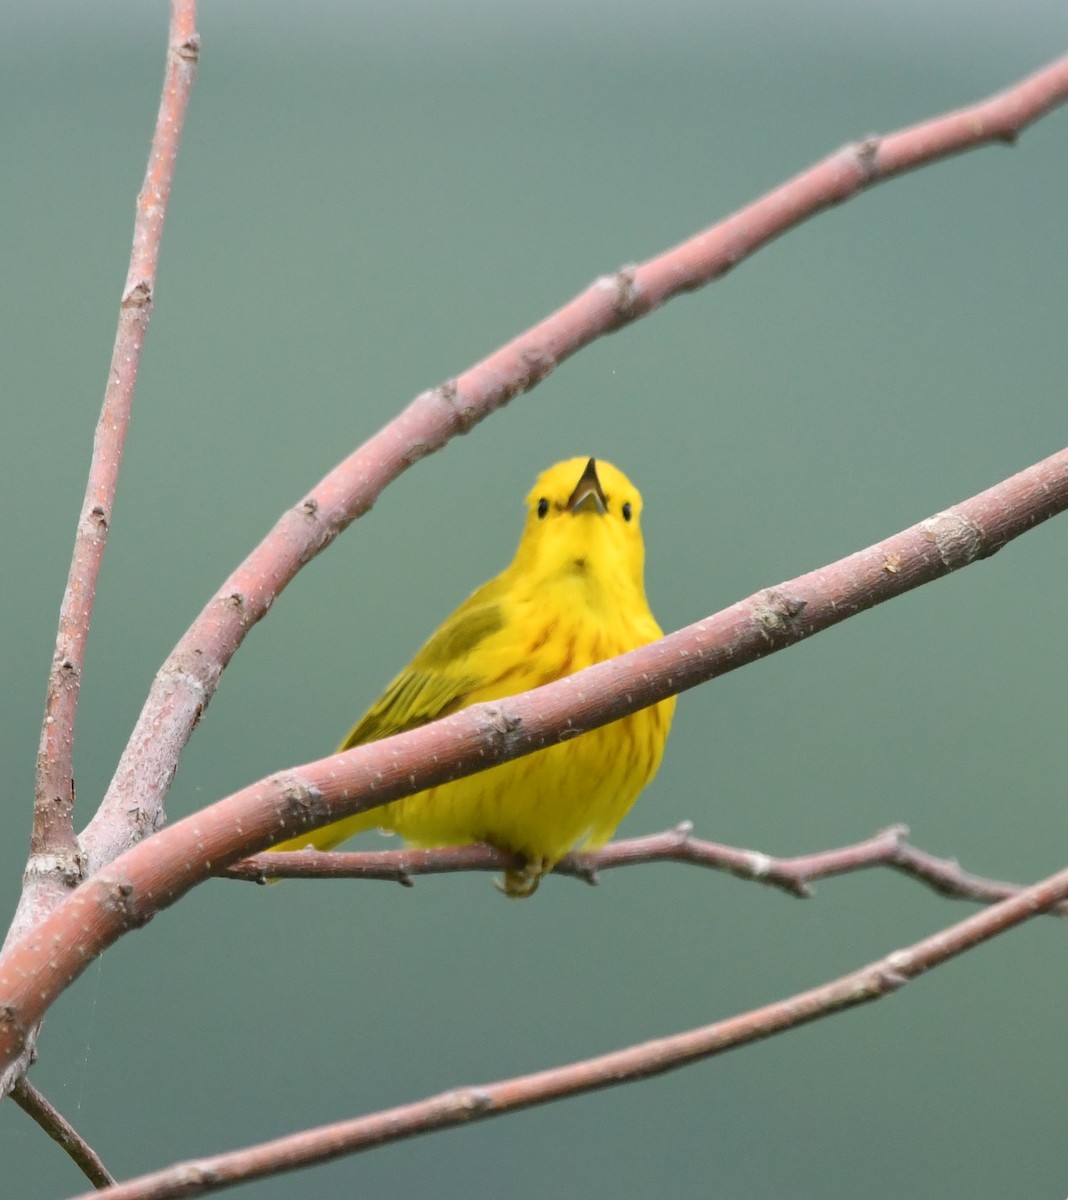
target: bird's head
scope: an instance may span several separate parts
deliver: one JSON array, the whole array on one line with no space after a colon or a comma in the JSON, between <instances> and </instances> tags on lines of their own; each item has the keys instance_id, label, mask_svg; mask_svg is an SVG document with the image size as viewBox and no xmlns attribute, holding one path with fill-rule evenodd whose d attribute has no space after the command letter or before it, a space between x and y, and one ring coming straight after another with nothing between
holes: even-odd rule
<instances>
[{"instance_id":1,"label":"bird's head","mask_svg":"<svg viewBox=\"0 0 1068 1200\"><path fill-rule=\"evenodd\" d=\"M643 592L644 547L640 527L641 495L625 475L610 463L583 456L560 462L541 473L527 498L528 514L515 563L542 579L569 575L586 577L610 590L633 585Z\"/></svg>"}]
</instances>

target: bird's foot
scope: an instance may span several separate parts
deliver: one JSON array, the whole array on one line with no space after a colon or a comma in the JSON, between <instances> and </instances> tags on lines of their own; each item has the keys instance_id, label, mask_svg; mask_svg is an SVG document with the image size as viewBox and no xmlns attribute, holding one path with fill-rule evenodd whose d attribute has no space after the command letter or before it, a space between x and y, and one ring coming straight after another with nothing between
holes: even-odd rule
<instances>
[{"instance_id":1,"label":"bird's foot","mask_svg":"<svg viewBox=\"0 0 1068 1200\"><path fill-rule=\"evenodd\" d=\"M536 892L543 876L549 870L549 865L545 859L540 858L526 861L522 868L505 872L502 880L494 880L495 886L504 894L510 898L528 898Z\"/></svg>"}]
</instances>

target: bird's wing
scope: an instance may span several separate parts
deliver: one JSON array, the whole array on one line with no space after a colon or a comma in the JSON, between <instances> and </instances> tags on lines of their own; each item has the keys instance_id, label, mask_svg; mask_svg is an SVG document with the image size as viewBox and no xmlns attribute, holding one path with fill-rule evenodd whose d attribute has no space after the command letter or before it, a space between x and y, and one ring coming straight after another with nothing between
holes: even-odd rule
<instances>
[{"instance_id":1,"label":"bird's wing","mask_svg":"<svg viewBox=\"0 0 1068 1200\"><path fill-rule=\"evenodd\" d=\"M494 598L489 584L460 606L420 650L407 668L391 682L383 694L354 727L338 749L343 750L420 726L464 707L470 693L485 680L472 669L471 652L486 639L502 629L504 622L501 606Z\"/></svg>"}]
</instances>

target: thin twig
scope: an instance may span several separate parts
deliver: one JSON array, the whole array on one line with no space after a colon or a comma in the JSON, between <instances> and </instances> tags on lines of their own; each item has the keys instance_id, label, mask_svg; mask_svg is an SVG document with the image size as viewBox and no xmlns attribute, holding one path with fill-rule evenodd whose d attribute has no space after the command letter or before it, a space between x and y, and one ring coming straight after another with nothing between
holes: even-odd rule
<instances>
[{"instance_id":1,"label":"thin twig","mask_svg":"<svg viewBox=\"0 0 1068 1200\"><path fill-rule=\"evenodd\" d=\"M880 182L921 165L989 142L1008 141L1068 96L1068 56L985 101L886 136L846 146L728 218L658 256L598 280L570 302L454 380L419 396L394 420L326 476L303 501L283 515L269 535L231 575L187 631L158 673L101 807L82 838L93 871L163 824L163 804L183 748L213 695L221 674L252 626L260 620L300 568L323 550L346 526L370 508L386 485L418 459L436 450L536 383L582 347L721 275L790 228Z\"/></svg>"},{"instance_id":2,"label":"thin twig","mask_svg":"<svg viewBox=\"0 0 1068 1200\"><path fill-rule=\"evenodd\" d=\"M82 861L73 830L74 787L72 757L80 684L99 573L106 543L143 346L150 317L162 234L184 119L195 75L199 42L195 27L195 0L173 0L164 85L145 178L137 200L131 255L120 303L118 325L102 407L95 434L90 469L59 619L55 649L49 677L37 765L31 852L22 904L30 916L80 880ZM16 932L24 926L21 918L15 919Z\"/></svg>"},{"instance_id":3,"label":"thin twig","mask_svg":"<svg viewBox=\"0 0 1068 1200\"><path fill-rule=\"evenodd\" d=\"M603 871L636 865L667 862L699 866L770 886L799 898L809 898L814 881L874 867L888 867L927 885L943 896L989 904L1019 893L1024 885L991 880L962 870L955 859L939 859L907 842L908 826L897 824L864 841L804 856L782 858L692 837L692 823L684 821L671 830L612 842L600 850L569 853L554 866L553 873L595 884ZM416 876L454 873L507 871L524 866L520 857L481 844L433 849L402 848L378 851L302 851L257 854L233 864L219 874L236 880L264 883L271 879L356 879L389 881L412 887ZM1049 911L1068 916L1068 905L1056 905Z\"/></svg>"},{"instance_id":4,"label":"thin twig","mask_svg":"<svg viewBox=\"0 0 1068 1200\"><path fill-rule=\"evenodd\" d=\"M55 651L49 678L38 758L31 851L16 912L7 933L4 948L16 941L56 906L82 877L86 860L73 834L74 785L72 763L75 723L84 655L145 334L150 317L162 231L184 119L196 71L200 40L196 31L196 0L172 0L163 90L145 178L137 201L129 270L121 299L117 332L65 594L62 603ZM26 1054L14 1070L0 1076L0 1096L28 1065L36 1030L26 1029Z\"/></svg>"},{"instance_id":5,"label":"thin twig","mask_svg":"<svg viewBox=\"0 0 1068 1200\"><path fill-rule=\"evenodd\" d=\"M1068 897L1067 868L1011 898L835 980L736 1017L559 1067L492 1083L459 1088L417 1102L293 1134L244 1149L190 1161L117 1185L103 1193L104 1200L164 1200L201 1195L411 1138L661 1074L770 1037L891 994L926 971L1043 912Z\"/></svg>"},{"instance_id":6,"label":"thin twig","mask_svg":"<svg viewBox=\"0 0 1068 1200\"><path fill-rule=\"evenodd\" d=\"M57 996L109 945L233 862L315 827L536 750L614 720L795 643L867 609L993 553L1013 539L1068 506L1068 453L1067 449L1001 483L878 544L777 587L767 589L663 639L530 692L473 706L434 723L273 775L159 831L96 873L0 958L0 1071L17 1059L31 1030Z\"/></svg>"},{"instance_id":7,"label":"thin twig","mask_svg":"<svg viewBox=\"0 0 1068 1200\"><path fill-rule=\"evenodd\" d=\"M43 1129L45 1133L63 1148L90 1182L97 1188L103 1188L115 1183L115 1179L104 1165L98 1154L67 1120L24 1075L11 1091L12 1099Z\"/></svg>"},{"instance_id":8,"label":"thin twig","mask_svg":"<svg viewBox=\"0 0 1068 1200\"><path fill-rule=\"evenodd\" d=\"M963 870L956 859L939 858L907 842L908 827L901 824L891 827L865 842L851 846L788 859L771 859L772 871L807 882L873 867L886 867L925 884L941 896L986 904L996 903L1021 893L1026 885L991 879ZM1048 912L1060 916L1068 916L1068 903L1061 902L1050 906Z\"/></svg>"}]
</instances>

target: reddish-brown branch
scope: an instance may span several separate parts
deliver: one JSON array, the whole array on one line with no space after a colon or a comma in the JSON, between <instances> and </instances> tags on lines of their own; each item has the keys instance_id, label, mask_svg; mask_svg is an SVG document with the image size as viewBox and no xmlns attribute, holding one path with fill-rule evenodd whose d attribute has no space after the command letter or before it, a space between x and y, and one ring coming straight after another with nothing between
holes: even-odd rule
<instances>
[{"instance_id":1,"label":"reddish-brown branch","mask_svg":"<svg viewBox=\"0 0 1068 1200\"><path fill-rule=\"evenodd\" d=\"M19 904L4 941L5 948L18 940L60 902L84 874L86 859L73 834L74 785L72 759L80 681L100 566L102 561L144 339L150 316L162 231L186 109L195 76L199 48L195 0L172 0L164 85L144 183L137 201L130 265L121 299L117 331L101 413L95 435L89 475L59 620L56 645L48 682L38 757L31 848ZM0 1096L28 1064L36 1031L25 1029L25 1056L16 1069L0 1077Z\"/></svg>"},{"instance_id":2,"label":"reddish-brown branch","mask_svg":"<svg viewBox=\"0 0 1068 1200\"><path fill-rule=\"evenodd\" d=\"M22 1077L11 1091L12 1098L42 1129L45 1133L63 1148L90 1182L98 1189L115 1183L115 1179L106 1168L98 1154L67 1120L27 1078Z\"/></svg>"},{"instance_id":3,"label":"reddish-brown branch","mask_svg":"<svg viewBox=\"0 0 1068 1200\"><path fill-rule=\"evenodd\" d=\"M37 767L31 855L16 934L80 879L82 866L73 828L74 785L72 759L80 681L101 561L104 553L144 339L150 317L163 227L186 109L195 76L198 46L195 0L173 0L164 85L144 183L138 196L130 264L120 303L118 326L65 593L62 601L55 650L49 676Z\"/></svg>"},{"instance_id":4,"label":"reddish-brown branch","mask_svg":"<svg viewBox=\"0 0 1068 1200\"><path fill-rule=\"evenodd\" d=\"M410 1104L308 1130L245 1149L186 1162L103 1191L104 1200L165 1200L206 1194L242 1183L411 1138L617 1085L653 1077L887 996L928 970L1045 911L1068 897L1068 868L1014 896L933 935L828 983L732 1018L567 1065L493 1083L460 1088Z\"/></svg>"},{"instance_id":5,"label":"reddish-brown branch","mask_svg":"<svg viewBox=\"0 0 1068 1200\"><path fill-rule=\"evenodd\" d=\"M243 639L300 568L373 504L384 487L417 459L441 447L517 395L529 390L556 366L591 341L720 276L774 238L809 217L903 171L988 142L1008 140L1068 96L1068 61L1066 57L982 103L886 136L845 147L727 219L649 261L601 279L556 312L449 383L419 396L394 420L324 478L301 503L289 511L225 583L178 644L158 674L103 803L82 837L91 870L109 861L162 823L162 805L183 747L215 691L220 676Z\"/></svg>"},{"instance_id":6,"label":"reddish-brown branch","mask_svg":"<svg viewBox=\"0 0 1068 1200\"><path fill-rule=\"evenodd\" d=\"M944 896L985 903L998 901L1019 893L1024 885L991 880L963 871L955 860L937 858L907 842L908 827L898 824L864 841L808 855L782 858L692 837L692 825L686 821L671 830L614 842L597 851L569 853L554 866L553 873L595 884L601 872L623 867L666 862L692 865L727 873L805 898L811 896L811 884L821 879L875 867L888 867L923 883ZM270 878L383 880L411 887L416 876L476 871L488 872L518 869L525 864L516 856L484 844L432 849L405 848L377 851L306 851L257 854L233 864L218 874L239 880L264 884ZM1054 908L1059 915L1068 915L1068 905Z\"/></svg>"},{"instance_id":7,"label":"reddish-brown branch","mask_svg":"<svg viewBox=\"0 0 1068 1200\"><path fill-rule=\"evenodd\" d=\"M533 751L562 738L602 725L779 650L875 605L989 555L1032 526L1068 507L1068 453L1067 449L960 504L839 562L752 596L715 615L639 649L530 692L471 707L435 723L274 775L234 794L144 840L85 882L0 959L0 1072L18 1057L30 1031L53 1001L97 955L126 932L140 926L205 878L282 839L439 783Z\"/></svg>"}]
</instances>

